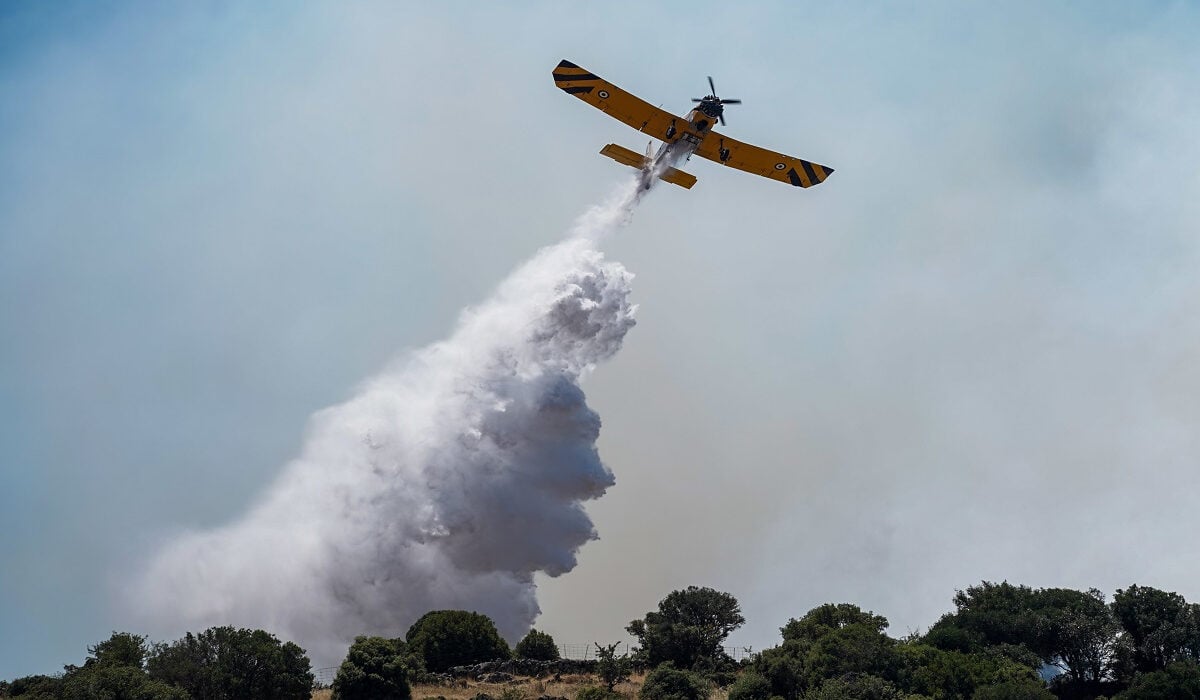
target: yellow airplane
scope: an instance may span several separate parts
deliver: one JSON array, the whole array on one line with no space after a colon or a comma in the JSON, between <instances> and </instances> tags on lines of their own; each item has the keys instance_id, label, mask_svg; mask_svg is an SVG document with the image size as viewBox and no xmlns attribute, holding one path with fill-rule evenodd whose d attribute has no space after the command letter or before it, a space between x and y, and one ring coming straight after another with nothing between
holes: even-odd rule
<instances>
[{"instance_id":1,"label":"yellow airplane","mask_svg":"<svg viewBox=\"0 0 1200 700\"><path fill-rule=\"evenodd\" d=\"M655 177L690 190L697 178L673 166L689 158L693 153L734 168L800 187L809 187L823 182L834 170L826 166L771 151L732 139L713 130L713 122L717 120L724 126L723 105L742 103L737 99L717 98L712 78L708 78L712 93L703 98L692 98L698 105L683 119L652 105L604 80L571 62L564 60L552 71L556 86L630 126L663 141L657 153L652 156L648 145L645 156L615 144L608 144L599 153L642 171L641 187L648 190Z\"/></svg>"}]
</instances>

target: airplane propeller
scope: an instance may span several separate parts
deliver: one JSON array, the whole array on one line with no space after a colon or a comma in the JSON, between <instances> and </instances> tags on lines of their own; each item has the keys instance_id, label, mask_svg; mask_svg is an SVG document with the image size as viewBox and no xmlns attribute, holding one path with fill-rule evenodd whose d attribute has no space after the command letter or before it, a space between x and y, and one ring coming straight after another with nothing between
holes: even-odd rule
<instances>
[{"instance_id":1,"label":"airplane propeller","mask_svg":"<svg viewBox=\"0 0 1200 700\"><path fill-rule=\"evenodd\" d=\"M716 92L714 82L712 76L707 76L711 91L709 97L716 99L718 103L722 105L733 104L741 104L743 100L737 99L723 99L716 96ZM721 125L725 126L725 121L722 113L718 117ZM693 102L701 102L704 100L697 98L692 98Z\"/></svg>"}]
</instances>

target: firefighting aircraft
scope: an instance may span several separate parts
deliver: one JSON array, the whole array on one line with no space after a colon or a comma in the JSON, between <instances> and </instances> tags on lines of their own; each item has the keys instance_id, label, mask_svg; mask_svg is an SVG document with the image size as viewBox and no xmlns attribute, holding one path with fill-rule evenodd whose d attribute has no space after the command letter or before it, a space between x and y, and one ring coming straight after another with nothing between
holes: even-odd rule
<instances>
[{"instance_id":1,"label":"firefighting aircraft","mask_svg":"<svg viewBox=\"0 0 1200 700\"><path fill-rule=\"evenodd\" d=\"M657 153L652 156L649 144L644 155L615 144L607 144L599 153L642 171L641 186L648 190L655 177L690 190L698 178L672 166L696 154L734 168L793 185L806 188L823 182L834 170L826 166L774 152L726 137L711 128L716 119L724 126L723 105L742 103L740 99L724 99L717 97L712 78L708 78L712 93L702 98L692 98L697 104L683 119L654 106L604 80L571 62L564 60L552 71L556 86L630 126L663 141Z\"/></svg>"}]
</instances>

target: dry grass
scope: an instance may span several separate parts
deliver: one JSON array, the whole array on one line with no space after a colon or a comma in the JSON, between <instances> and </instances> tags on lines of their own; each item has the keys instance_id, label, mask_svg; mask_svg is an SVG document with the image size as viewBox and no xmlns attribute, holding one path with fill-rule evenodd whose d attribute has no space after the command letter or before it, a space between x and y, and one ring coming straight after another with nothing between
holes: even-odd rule
<instances>
[{"instance_id":1,"label":"dry grass","mask_svg":"<svg viewBox=\"0 0 1200 700\"><path fill-rule=\"evenodd\" d=\"M574 699L581 688L598 685L600 680L590 675L560 675L541 679L518 677L511 681L502 683L484 683L461 679L451 684L414 684L411 689L412 700L469 700L480 693L485 693L496 699L507 690L515 689L521 692L525 700L533 700L544 695ZM646 675L637 673L629 682L617 685L616 691L626 698L635 699ZM312 700L330 700L331 691L326 689L312 692Z\"/></svg>"}]
</instances>

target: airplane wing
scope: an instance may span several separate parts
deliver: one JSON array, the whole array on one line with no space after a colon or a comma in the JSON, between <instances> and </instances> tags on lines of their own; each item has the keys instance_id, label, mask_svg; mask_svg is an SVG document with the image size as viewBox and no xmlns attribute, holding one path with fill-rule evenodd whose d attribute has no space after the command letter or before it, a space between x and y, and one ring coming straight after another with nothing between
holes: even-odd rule
<instances>
[{"instance_id":1,"label":"airplane wing","mask_svg":"<svg viewBox=\"0 0 1200 700\"><path fill-rule=\"evenodd\" d=\"M684 122L684 120L648 103L568 61L564 60L552 71L556 86L630 126L646 133L660 140L672 142L681 137L683 129L669 139L665 134L674 121Z\"/></svg>"},{"instance_id":2,"label":"airplane wing","mask_svg":"<svg viewBox=\"0 0 1200 700\"><path fill-rule=\"evenodd\" d=\"M733 139L713 131L706 136L695 153L701 156L734 168L793 185L806 188L823 182L835 169L826 166L771 151ZM723 149L727 151L725 160L721 158Z\"/></svg>"}]
</instances>

